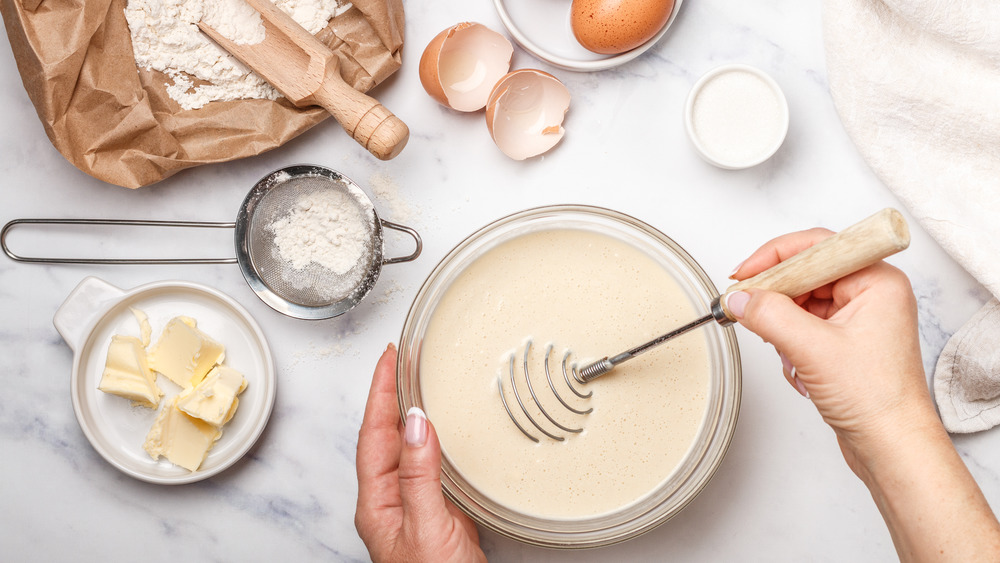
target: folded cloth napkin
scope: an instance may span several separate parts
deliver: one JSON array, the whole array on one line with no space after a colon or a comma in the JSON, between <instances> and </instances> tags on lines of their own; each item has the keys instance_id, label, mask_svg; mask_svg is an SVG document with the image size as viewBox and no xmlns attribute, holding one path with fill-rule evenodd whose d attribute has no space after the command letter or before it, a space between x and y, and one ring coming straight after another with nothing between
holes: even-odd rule
<instances>
[{"instance_id":1,"label":"folded cloth napkin","mask_svg":"<svg viewBox=\"0 0 1000 563\"><path fill-rule=\"evenodd\" d=\"M996 297L1000 297L1000 0L825 0L823 4L824 38L830 92L844 127L873 171L892 190L920 224L959 263ZM952 337L938 363L934 378L935 397L945 426L951 433L984 430L1000 423L1000 308L993 300Z\"/></svg>"},{"instance_id":2,"label":"folded cloth napkin","mask_svg":"<svg viewBox=\"0 0 1000 563\"><path fill-rule=\"evenodd\" d=\"M996 372L1000 362L1000 303L994 298L949 340L939 358L934 378L934 388L941 417L951 432L974 432L988 429L1000 423L1000 375Z\"/></svg>"}]
</instances>

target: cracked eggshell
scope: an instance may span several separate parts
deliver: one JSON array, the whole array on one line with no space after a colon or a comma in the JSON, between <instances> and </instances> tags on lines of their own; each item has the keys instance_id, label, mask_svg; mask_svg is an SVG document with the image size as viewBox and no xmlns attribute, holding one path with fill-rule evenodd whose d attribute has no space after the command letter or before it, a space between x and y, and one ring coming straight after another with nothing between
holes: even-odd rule
<instances>
[{"instance_id":1,"label":"cracked eggshell","mask_svg":"<svg viewBox=\"0 0 1000 563\"><path fill-rule=\"evenodd\" d=\"M557 78L543 71L534 69L520 69L507 74L496 85L490 94L486 109L487 126L493 139L502 152L513 159L522 160L545 153L559 143L565 133L562 123L570 102L570 92Z\"/></svg>"},{"instance_id":2,"label":"cracked eggshell","mask_svg":"<svg viewBox=\"0 0 1000 563\"><path fill-rule=\"evenodd\" d=\"M479 23L465 22L457 24L442 31L425 48L419 64L419 77L424 88L431 97L441 104L457 111L470 112L482 109L486 104L491 90L498 80L508 72L513 52L512 44L502 35Z\"/></svg>"}]
</instances>

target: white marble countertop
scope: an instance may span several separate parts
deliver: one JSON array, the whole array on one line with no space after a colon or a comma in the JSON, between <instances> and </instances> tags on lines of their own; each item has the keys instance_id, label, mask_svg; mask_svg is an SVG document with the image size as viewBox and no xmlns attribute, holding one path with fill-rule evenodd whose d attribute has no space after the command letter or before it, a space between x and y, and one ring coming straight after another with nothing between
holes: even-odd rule
<instances>
[{"instance_id":1,"label":"white marble countertop","mask_svg":"<svg viewBox=\"0 0 1000 563\"><path fill-rule=\"evenodd\" d=\"M354 462L357 433L375 360L388 342L397 340L409 305L424 278L450 248L479 227L508 213L544 204L577 203L609 207L640 218L668 234L695 256L720 288L735 265L771 236L817 225L839 229L897 201L869 170L845 135L827 91L819 2L687 0L672 30L655 48L624 67L583 75L547 67L517 48L513 67L542 67L562 79L573 95L563 143L547 156L525 162L511 161L495 148L480 114L456 114L437 105L420 88L416 66L423 47L440 30L461 20L476 21L503 30L490 2L408 3L404 68L372 93L410 125L413 136L401 156L385 164L368 156L330 120L269 154L186 171L156 185L133 191L105 184L74 169L50 144L23 89L9 47L1 47L0 222L20 217L89 217L232 221L249 187L271 170L295 163L315 163L337 169L369 190L383 218L417 228L426 246L416 262L385 267L373 294L356 310L333 320L310 322L285 318L255 299L236 266L80 266L20 264L0 257L0 353L4 391L0 397L0 549L8 560L218 560L355 561L369 558L353 526L356 487ZM71 290L89 274L126 289L158 280L181 279L213 286L241 302L262 326L275 357L279 392L268 427L252 452L229 470L195 485L159 486L137 481L114 469L92 449L75 419L68 390L73 354L53 327L52 316ZM834 437L811 405L784 382L774 349L740 327L744 385L739 424L728 456L705 491L675 518L640 538L608 548L574 553L542 550L484 532L481 543L492 561L720 560L781 561L885 561L895 556L891 540L867 492L843 462ZM783 88L790 104L791 126L785 144L773 159L751 170L728 172L713 168L696 155L684 134L681 111L690 86L708 69L727 62L749 63L769 72ZM912 248L890 260L910 274L919 302L923 353L929 377L944 341L987 299L987 294L911 220ZM993 505L1000 506L1000 452L988 433L955 438L956 445ZM120 244L138 252L170 252L162 236L135 244L122 235L72 243L95 252L116 252ZM230 235L209 232L185 240L209 254L233 252ZM407 252L406 240L388 238L388 254ZM63 253L65 241L36 245L38 252Z\"/></svg>"}]
</instances>

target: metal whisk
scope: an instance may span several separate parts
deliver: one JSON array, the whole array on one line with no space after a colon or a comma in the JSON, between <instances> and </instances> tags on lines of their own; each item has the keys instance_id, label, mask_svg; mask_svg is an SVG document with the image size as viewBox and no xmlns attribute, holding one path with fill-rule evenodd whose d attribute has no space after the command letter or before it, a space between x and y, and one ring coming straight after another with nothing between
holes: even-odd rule
<instances>
[{"instance_id":1,"label":"metal whisk","mask_svg":"<svg viewBox=\"0 0 1000 563\"><path fill-rule=\"evenodd\" d=\"M529 359L532 343L529 338L524 347L522 366L523 385L528 391L535 408L530 408L522 398L516 382L516 352L510 353L507 373L510 389L520 410L531 424L539 431L551 439L562 441L566 438L546 429L539 420L535 410L550 423L560 430L571 433L581 433L583 428L570 427L557 421L542 405L530 376ZM548 389L562 407L576 415L586 415L592 412L593 408L579 409L567 402L559 392L550 371L550 358L555 345L549 344L546 348L543 361L544 371ZM583 383L578 377L577 365L568 363L572 352L566 349L561 362L563 379L566 388L581 399L590 399L592 392L583 393L575 388L572 380ZM504 379L502 374L497 378L502 403L510 419L525 436L537 443L539 439L528 431L518 420L507 401L504 391Z\"/></svg>"},{"instance_id":2,"label":"metal whisk","mask_svg":"<svg viewBox=\"0 0 1000 563\"><path fill-rule=\"evenodd\" d=\"M727 297L734 292L747 289L763 289L778 292L793 298L807 293L871 265L909 246L910 237L906 221L896 209L887 208L772 267L751 278L734 284L712 301L709 313L681 327L622 353L590 363L579 369L575 364L567 365L572 352L566 349L562 364L566 385L582 399L590 398L592 392L584 395L572 385L570 375L577 384L586 384L611 371L614 367L670 340L715 320L724 327L737 321L727 306ZM519 395L514 376L515 353L510 356L509 374L510 386L523 414L541 432L550 438L561 441L565 438L545 429L533 413L537 410L549 422L565 432L576 433L582 432L583 428L571 428L561 424L543 408L532 385L528 370L528 357L531 345L530 339L524 350L523 377L535 406L532 410ZM573 407L566 403L555 389L549 373L549 356L553 347L549 345L546 351L544 363L548 386L565 408L577 415L589 414L593 409L584 410ZM521 425L508 405L501 375L500 380L500 396L508 415L521 432L534 441L539 441Z\"/></svg>"}]
</instances>

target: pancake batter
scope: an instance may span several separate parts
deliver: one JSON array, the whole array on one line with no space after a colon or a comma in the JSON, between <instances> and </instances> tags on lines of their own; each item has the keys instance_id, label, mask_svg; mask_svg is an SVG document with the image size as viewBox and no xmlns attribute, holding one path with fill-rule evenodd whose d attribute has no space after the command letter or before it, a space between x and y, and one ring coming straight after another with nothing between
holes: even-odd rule
<instances>
[{"instance_id":1,"label":"pancake batter","mask_svg":"<svg viewBox=\"0 0 1000 563\"><path fill-rule=\"evenodd\" d=\"M422 343L419 371L423 407L437 430L444 454L472 485L499 504L533 516L563 519L581 518L614 511L647 495L672 474L693 442L705 415L711 365L704 332L693 331L622 365L579 390L594 393L591 399L577 399L557 381L556 390L573 406L595 409L590 415L575 415L558 404L546 386L541 358L548 343L554 343L553 377L562 378L559 363L564 349L571 348L579 365L632 347L698 316L692 303L666 268L633 246L611 236L582 229L566 228L527 233L490 249L458 275L437 306ZM529 370L543 407L563 424L584 429L580 434L563 433L538 416L544 426L567 438L560 442L544 437L526 422L522 424L540 439L539 444L528 439L511 421L499 398L498 375L506 376L510 354L516 352L519 378L524 343L529 336L534 341ZM517 415L520 410L509 393L508 400ZM518 387L523 400L531 401L524 387Z\"/></svg>"}]
</instances>

